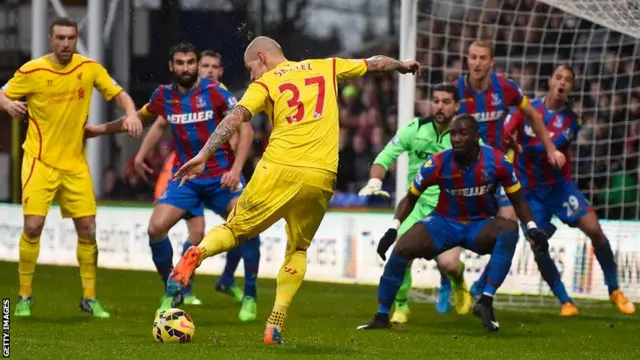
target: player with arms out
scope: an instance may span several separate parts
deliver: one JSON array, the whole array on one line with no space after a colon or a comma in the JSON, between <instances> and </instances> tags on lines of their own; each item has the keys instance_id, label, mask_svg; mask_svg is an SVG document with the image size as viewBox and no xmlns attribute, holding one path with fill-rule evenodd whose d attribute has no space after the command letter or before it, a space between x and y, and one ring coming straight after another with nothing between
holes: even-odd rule
<instances>
[{"instance_id":1,"label":"player with arms out","mask_svg":"<svg viewBox=\"0 0 640 360\"><path fill-rule=\"evenodd\" d=\"M530 122L533 130L543 144L549 163L558 168L562 167L566 160L564 156L555 146L546 132L542 117L533 108L528 99L516 83L492 71L495 64L493 45L486 41L473 41L468 48L467 60L469 71L456 80L455 84L460 93L461 103L458 114L470 114L478 120L480 137L488 145L506 151L502 143L503 137L502 133L504 121L509 112L509 108L514 107L520 109ZM499 216L517 221L516 214L507 197L501 189L498 189ZM482 277L472 285L471 292L476 297L480 295L486 279Z\"/></svg>"},{"instance_id":2,"label":"player with arms out","mask_svg":"<svg viewBox=\"0 0 640 360\"><path fill-rule=\"evenodd\" d=\"M162 85L154 91L149 102L139 111L139 115L146 120L157 120L158 115L165 120L164 127L170 127L176 145L179 161L176 165L183 164L203 149L208 138L220 125L224 116L236 101L230 94L207 79L198 79L198 54L194 45L187 43L180 43L171 48L169 67L175 79L172 84ZM229 174L231 169L241 169L248 153L234 155L228 142L224 142L211 155L203 165L201 177L197 179L192 179L183 184L176 181L170 181L164 194L157 200L149 222L148 231L153 260L166 288L166 281L173 267L173 250L168 235L169 230L188 212L203 205L225 218L234 206L244 187L239 171ZM255 320L257 313L255 294L247 292L239 316L242 321ZM121 131L120 119L91 129L93 135L112 133ZM179 305L183 302L182 292L178 297L165 295L157 312ZM255 259L255 273L248 277L247 281L252 282L254 292L259 259ZM244 125L239 132L241 140L246 135ZM257 233L250 237L257 237Z\"/></svg>"},{"instance_id":3,"label":"player with arms out","mask_svg":"<svg viewBox=\"0 0 640 360\"><path fill-rule=\"evenodd\" d=\"M22 165L22 200L24 219L24 227L19 246L19 296L15 311L15 316L31 316L32 301L32 283L40 247L40 238L47 214L54 199L58 199L63 218L72 218L78 235L77 256L82 284L81 310L101 319L111 316L96 298L96 273L98 252L95 221L96 205L91 176L84 152L84 130L87 120L94 86L108 101L115 100L120 108L126 112L122 129L137 137L142 130L142 125L135 112L135 105L130 97L110 76L103 66L91 59L76 53L78 34L77 23L67 18L58 18L51 23L49 31L49 43L53 52L25 63L0 91L0 107L16 118L27 115L29 122L26 139L23 145L24 153ZM26 104L18 100L26 96Z\"/></svg>"},{"instance_id":4,"label":"player with arms out","mask_svg":"<svg viewBox=\"0 0 640 360\"><path fill-rule=\"evenodd\" d=\"M617 274L617 265L609 242L601 227L597 216L571 176L571 164L569 160L561 169L554 168L541 153L545 151L539 140L531 130L531 126L520 111L514 111L505 124L505 141L518 145L515 159L516 173L521 180L526 199L531 207L536 222L541 228L553 230L551 219L554 215L571 227L577 227L591 239L596 258L600 264L611 300L621 313L628 315L634 314L636 310L634 304L628 300L619 288ZM568 65L564 64L557 67L548 81L549 90L546 96L532 101L532 105L543 117L547 130L555 145L570 161L570 152L571 142L580 129L581 121L566 101L572 90L575 79L575 71ZM578 309L567 293L556 265L548 253L541 253L535 259L541 274L561 304L560 315L566 317L579 315Z\"/></svg>"},{"instance_id":5,"label":"player with arms out","mask_svg":"<svg viewBox=\"0 0 640 360\"><path fill-rule=\"evenodd\" d=\"M336 185L339 130L337 95L337 80L361 77L368 72L396 71L406 73L419 71L419 64L415 60L399 61L383 56L375 56L367 60L348 60L337 58L306 60L295 62L286 59L278 43L267 37L258 37L251 42L245 52L244 59L253 81L240 101L216 129L201 152L178 171L175 178L187 181L200 175L208 158L254 115L265 110L274 126L268 146L252 177L226 223L214 227L197 247L190 248L171 274L168 284L170 293L178 294L189 282L196 267L206 258L231 249L269 227L280 219L285 218L288 244L283 265L277 277L276 301L264 332L264 343L269 344L282 344L281 328L291 302L303 280L307 265L307 250L323 218Z\"/></svg>"},{"instance_id":6,"label":"player with arms out","mask_svg":"<svg viewBox=\"0 0 640 360\"><path fill-rule=\"evenodd\" d=\"M410 123L398 131L395 136L375 159L370 171L370 179L365 187L359 192L359 196L381 196L385 198L390 198L389 194L380 189L387 170L400 154L407 151L409 158L409 185L424 162L429 156L451 147L449 125L459 106L458 90L452 84L440 84L433 89L431 100L431 107L432 115L424 118L416 118ZM449 277L453 280L454 297L457 313L462 314L468 313L471 307L471 298L464 280L464 265L460 260L461 247L448 250L435 258L441 273L441 286L438 290L438 298L435 309L442 314L448 312L450 307L451 283ZM418 200L417 205L403 223L399 226L398 235L402 235L417 222L427 217L436 207L440 191L438 187L432 186L426 190ZM407 323L410 312L408 304L408 298L411 285L411 265L406 271L403 283L396 297L393 314L391 318L391 323Z\"/></svg>"},{"instance_id":7,"label":"player with arms out","mask_svg":"<svg viewBox=\"0 0 640 360\"><path fill-rule=\"evenodd\" d=\"M226 264L222 274L216 285L216 290L222 293L230 295L237 301L243 303L239 318L247 320L253 320L257 306L255 302L257 298L256 279L260 256L260 241L258 236L239 247L228 252L226 258ZM238 132L229 140L236 159L230 170L222 176L221 182L226 186L232 186L233 179L239 179L241 174L241 163L245 162L248 155L253 137L253 127L248 123L243 126L241 140ZM134 160L134 166L138 174L145 179L152 171L145 163L146 156L162 137L167 127L167 121L159 115L146 135ZM206 50L200 53L200 58L198 62L198 76L202 79L208 79L227 96L231 96L226 87L219 81L223 71L220 54L211 50ZM191 245L198 245L204 236L205 223L203 206L187 211L183 217L187 225L189 235L187 240L183 244L182 255ZM169 180L173 177L175 150L167 159L164 166L171 174L160 182L159 178L156 187L156 199L160 197L168 185ZM235 283L234 273L241 258L244 259L245 277L245 288L244 293ZM190 305L200 305L201 301L194 295L190 284L184 291L184 303Z\"/></svg>"},{"instance_id":8,"label":"player with arms out","mask_svg":"<svg viewBox=\"0 0 640 360\"><path fill-rule=\"evenodd\" d=\"M482 255L490 254L488 281L483 289L483 294L475 305L474 312L481 317L483 326L490 331L497 331L499 327L493 308L493 297L508 274L519 237L517 221L497 217L498 209L495 193L498 185L502 185L513 204L519 217L527 223L527 233L534 243L537 251L546 251L548 246L546 234L536 227L530 210L524 198L512 166L503 153L496 149L479 143L478 124L472 116L466 114L455 117L450 126L452 149L445 150L430 157L419 170L408 193L401 201L396 210L394 222L402 222L408 217L422 194L428 187L436 185L441 189L436 208L429 216L415 224L399 238L385 267L378 289L379 308L372 322L357 328L362 330L389 328L389 311L400 285L409 262L417 258L432 259L451 248L462 247ZM390 228L379 242L389 244L377 252L386 260L385 254L397 235L396 228Z\"/></svg>"}]
</instances>

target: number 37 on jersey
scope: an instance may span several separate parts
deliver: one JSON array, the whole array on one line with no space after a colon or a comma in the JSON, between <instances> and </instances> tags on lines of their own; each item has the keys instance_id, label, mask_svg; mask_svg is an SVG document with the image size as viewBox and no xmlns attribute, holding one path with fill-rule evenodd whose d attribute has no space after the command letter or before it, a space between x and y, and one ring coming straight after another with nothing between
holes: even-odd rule
<instances>
[{"instance_id":1,"label":"number 37 on jersey","mask_svg":"<svg viewBox=\"0 0 640 360\"><path fill-rule=\"evenodd\" d=\"M294 124L308 121L325 119L338 120L338 113L337 84L338 80L360 77L367 72L367 64L365 60L349 60L337 58L328 59L316 59L297 62L284 62L255 81L248 88L239 104L247 109L254 115L262 111L266 112L274 123L274 125L284 118L283 124Z\"/></svg>"}]
</instances>

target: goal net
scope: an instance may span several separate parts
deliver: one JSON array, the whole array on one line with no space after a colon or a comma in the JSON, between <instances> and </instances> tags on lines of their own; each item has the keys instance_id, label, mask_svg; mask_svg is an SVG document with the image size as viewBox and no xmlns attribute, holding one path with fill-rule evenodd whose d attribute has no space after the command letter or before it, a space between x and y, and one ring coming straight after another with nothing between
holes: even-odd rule
<instances>
[{"instance_id":1,"label":"goal net","mask_svg":"<svg viewBox=\"0 0 640 360\"><path fill-rule=\"evenodd\" d=\"M423 65L426 72L416 80L416 109L422 114L428 113L430 88L444 81L452 82L466 70L465 52L470 43L476 39L493 40L497 60L495 70L515 80L529 97L541 97L547 89L547 79L556 65L565 62L570 63L578 74L574 92L571 97L575 111L581 115L584 123L573 149L573 176L603 221L603 227L617 256L620 286L635 302L640 300L640 224L629 220L638 220L640 193L638 189L638 140L640 133L640 40L640 6L633 0L418 0L417 15L416 57ZM589 240L577 230L557 222L558 230L551 242L553 256L562 271L563 280L570 294L577 299L607 300L608 294L600 267L595 257ZM509 275L500 292L499 301L509 304L521 303L545 305L556 303L538 271L530 249L521 241ZM436 286L440 280L432 262L419 272L414 269L416 286ZM478 257L466 252L467 282L475 280L488 260L488 256ZM413 293L421 299L433 299L432 295Z\"/></svg>"}]
</instances>

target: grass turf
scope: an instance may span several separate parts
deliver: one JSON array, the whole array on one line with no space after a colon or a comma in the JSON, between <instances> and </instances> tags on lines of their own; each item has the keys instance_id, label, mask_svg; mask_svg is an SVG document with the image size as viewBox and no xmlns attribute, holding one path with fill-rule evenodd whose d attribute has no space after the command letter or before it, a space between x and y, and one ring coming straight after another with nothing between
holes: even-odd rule
<instances>
[{"instance_id":1,"label":"grass turf","mask_svg":"<svg viewBox=\"0 0 640 360\"><path fill-rule=\"evenodd\" d=\"M376 288L369 286L305 282L296 297L286 322L283 346L266 346L262 344L263 329L274 299L275 285L273 280L260 280L259 285L259 321L249 324L237 321L238 304L213 290L215 277L198 276L193 289L204 302L204 306L184 306L196 324L195 338L192 344L157 344L151 334L153 318L161 294L158 276L154 273L100 269L98 281L98 295L113 316L108 320L94 319L78 310L80 283L77 268L38 266L34 283L35 299L32 318L24 319L13 316L17 289L17 264L0 262L0 295L11 298L11 359L20 359L215 359L399 359L407 357L443 359L592 359L600 358L640 359L640 350L636 338L640 323L636 318L619 316L613 307L586 308L580 318L564 319L552 314L524 313L514 310L498 310L497 315L501 325L500 332L492 334L485 332L473 316L438 315L431 304L413 304L411 323L404 327L387 331L356 331L355 327L370 320L376 308Z\"/></svg>"}]
</instances>

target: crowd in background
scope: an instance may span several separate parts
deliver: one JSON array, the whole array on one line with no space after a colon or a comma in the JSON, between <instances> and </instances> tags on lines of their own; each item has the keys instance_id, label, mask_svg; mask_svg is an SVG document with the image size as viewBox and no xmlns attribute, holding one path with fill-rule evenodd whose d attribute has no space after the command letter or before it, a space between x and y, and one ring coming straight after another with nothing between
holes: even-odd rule
<instances>
[{"instance_id":1,"label":"crowd in background","mask_svg":"<svg viewBox=\"0 0 640 360\"><path fill-rule=\"evenodd\" d=\"M429 88L439 83L453 81L464 72L464 53L470 42L479 38L495 40L496 71L505 74L517 82L528 97L542 96L546 90L546 81L555 65L565 61L571 63L578 75L571 98L574 110L583 118L583 127L573 148L573 175L602 218L638 218L638 174L640 143L640 76L636 76L640 68L635 56L638 45L636 40L605 29L532 0L487 0L483 6L456 12L455 6L444 0L430 1L430 12L424 9L419 19L418 56L425 70L418 78L415 107L416 117L429 114ZM357 191L368 181L370 164L397 130L397 76L379 75L344 82L339 85L340 117L340 158L337 189L333 206L391 206L390 202L358 198ZM131 168L126 171L125 180L118 179L114 169L105 170L106 198L150 200L152 196L153 184L142 182ZM258 161L267 143L270 130L268 121L261 115L254 118L255 139L250 160L245 168L245 177L250 178L253 165ZM171 144L164 142L149 156L148 163L159 170ZM395 167L391 167L384 184L385 189L394 193ZM397 45L386 45L375 51L398 57ZM439 16L438 6L451 6L444 16Z\"/></svg>"}]
</instances>

